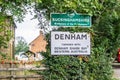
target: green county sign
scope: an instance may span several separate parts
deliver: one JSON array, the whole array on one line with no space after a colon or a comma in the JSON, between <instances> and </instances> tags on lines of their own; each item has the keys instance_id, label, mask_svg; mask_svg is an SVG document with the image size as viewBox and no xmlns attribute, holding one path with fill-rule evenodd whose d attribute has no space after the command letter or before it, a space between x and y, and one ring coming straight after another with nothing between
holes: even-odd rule
<instances>
[{"instance_id":1,"label":"green county sign","mask_svg":"<svg viewBox=\"0 0 120 80\"><path fill-rule=\"evenodd\" d=\"M87 27L91 27L91 16L90 15L80 14L73 13L69 14L65 13L60 14L58 13L52 13L51 16L51 26L76 26Z\"/></svg>"}]
</instances>

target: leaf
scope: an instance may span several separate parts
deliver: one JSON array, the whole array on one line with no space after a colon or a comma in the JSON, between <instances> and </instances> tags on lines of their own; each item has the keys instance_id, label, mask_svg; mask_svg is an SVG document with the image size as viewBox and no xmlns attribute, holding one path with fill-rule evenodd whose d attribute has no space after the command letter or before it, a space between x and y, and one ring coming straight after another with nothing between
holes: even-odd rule
<instances>
[{"instance_id":1,"label":"leaf","mask_svg":"<svg viewBox=\"0 0 120 80\"><path fill-rule=\"evenodd\" d=\"M114 9L112 13L113 15L117 20L119 18L118 14Z\"/></svg>"},{"instance_id":2,"label":"leaf","mask_svg":"<svg viewBox=\"0 0 120 80\"><path fill-rule=\"evenodd\" d=\"M37 3L42 3L42 0L36 0Z\"/></svg>"},{"instance_id":3,"label":"leaf","mask_svg":"<svg viewBox=\"0 0 120 80\"><path fill-rule=\"evenodd\" d=\"M2 0L0 0L0 4L4 3L2 1Z\"/></svg>"}]
</instances>

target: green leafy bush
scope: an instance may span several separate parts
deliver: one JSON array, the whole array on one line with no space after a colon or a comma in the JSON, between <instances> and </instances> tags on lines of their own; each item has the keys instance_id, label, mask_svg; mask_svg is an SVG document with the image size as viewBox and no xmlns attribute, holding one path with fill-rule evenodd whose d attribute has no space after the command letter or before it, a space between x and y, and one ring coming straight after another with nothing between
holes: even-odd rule
<instances>
[{"instance_id":1,"label":"green leafy bush","mask_svg":"<svg viewBox=\"0 0 120 80\"><path fill-rule=\"evenodd\" d=\"M50 45L48 45L47 52L45 53L43 53L44 59L43 63L48 69L44 71L41 73L44 77L45 80L89 80L114 80L112 76L113 74L112 67L111 63L112 63L116 56L117 50L120 46L119 43L120 45L120 13L119 15L120 9L120 2L117 0L71 0L66 0L62 1L56 0L49 1L51 2L45 0L41 0L41 4L40 2L38 6L36 6L37 10L45 8L47 11L46 15L49 16L50 13L53 12L64 13L68 11L75 11L78 13L90 14L92 17L92 27L87 29L87 28L74 27L64 28L59 28L58 31L62 31L79 32L87 32L91 33L91 55L89 56L84 56L88 59L87 62L84 58L81 60L76 56L54 56L50 55ZM48 38L48 42L50 43L50 38Z\"/></svg>"}]
</instances>

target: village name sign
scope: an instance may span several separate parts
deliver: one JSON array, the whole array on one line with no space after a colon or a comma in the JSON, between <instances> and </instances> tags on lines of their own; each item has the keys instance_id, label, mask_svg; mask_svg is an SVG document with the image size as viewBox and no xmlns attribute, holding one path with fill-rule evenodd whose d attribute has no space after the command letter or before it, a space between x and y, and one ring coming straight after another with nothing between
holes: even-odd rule
<instances>
[{"instance_id":1,"label":"village name sign","mask_svg":"<svg viewBox=\"0 0 120 80\"><path fill-rule=\"evenodd\" d=\"M51 32L51 54L54 55L82 55L80 54L85 55L90 55L90 34L86 33L77 33L63 32Z\"/></svg>"}]
</instances>

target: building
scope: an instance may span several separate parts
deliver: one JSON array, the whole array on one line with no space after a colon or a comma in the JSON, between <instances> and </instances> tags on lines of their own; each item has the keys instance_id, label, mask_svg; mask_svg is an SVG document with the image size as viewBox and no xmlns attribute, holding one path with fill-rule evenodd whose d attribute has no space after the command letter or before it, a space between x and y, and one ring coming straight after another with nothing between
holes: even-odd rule
<instances>
[{"instance_id":1,"label":"building","mask_svg":"<svg viewBox=\"0 0 120 80\"><path fill-rule=\"evenodd\" d=\"M45 39L44 35L42 31L40 31L40 33L38 37L32 41L29 45L29 50L32 52L37 53L42 52L46 52L46 48L47 42Z\"/></svg>"},{"instance_id":2,"label":"building","mask_svg":"<svg viewBox=\"0 0 120 80\"><path fill-rule=\"evenodd\" d=\"M34 39L29 45L29 50L25 52L20 52L19 54L15 55L15 59L17 60L28 61L39 61L43 59L43 56L39 53L42 52L46 52L46 48L47 42L45 39L44 35L41 30L40 33L37 38Z\"/></svg>"},{"instance_id":3,"label":"building","mask_svg":"<svg viewBox=\"0 0 120 80\"><path fill-rule=\"evenodd\" d=\"M44 35L42 31L40 31L40 33L37 38L34 39L29 45L29 52L33 52L35 55L34 56L34 60L36 61L44 59L43 58L40 53L41 52L46 52L46 45L48 44L46 40L45 39ZM33 55L33 54L32 53L32 55Z\"/></svg>"}]
</instances>

